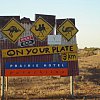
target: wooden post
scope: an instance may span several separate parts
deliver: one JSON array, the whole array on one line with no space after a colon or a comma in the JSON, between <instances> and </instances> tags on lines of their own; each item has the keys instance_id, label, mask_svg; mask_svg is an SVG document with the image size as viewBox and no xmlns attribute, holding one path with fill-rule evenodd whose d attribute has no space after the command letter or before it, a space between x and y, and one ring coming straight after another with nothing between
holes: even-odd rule
<instances>
[{"instance_id":1,"label":"wooden post","mask_svg":"<svg viewBox=\"0 0 100 100\"><path fill-rule=\"evenodd\" d=\"M3 77L1 75L1 98L2 96L2 82L3 84L2 80L3 82Z\"/></svg>"},{"instance_id":2,"label":"wooden post","mask_svg":"<svg viewBox=\"0 0 100 100\"><path fill-rule=\"evenodd\" d=\"M8 77L6 77L6 92L8 92Z\"/></svg>"},{"instance_id":3,"label":"wooden post","mask_svg":"<svg viewBox=\"0 0 100 100\"><path fill-rule=\"evenodd\" d=\"M5 89L6 93L5 96L5 100L8 100L8 76L4 77L6 78L6 85Z\"/></svg>"},{"instance_id":4,"label":"wooden post","mask_svg":"<svg viewBox=\"0 0 100 100\"><path fill-rule=\"evenodd\" d=\"M4 76L1 76L1 100L4 100Z\"/></svg>"},{"instance_id":5,"label":"wooden post","mask_svg":"<svg viewBox=\"0 0 100 100\"><path fill-rule=\"evenodd\" d=\"M70 92L72 97L74 97L74 83L73 76L70 76Z\"/></svg>"}]
</instances>

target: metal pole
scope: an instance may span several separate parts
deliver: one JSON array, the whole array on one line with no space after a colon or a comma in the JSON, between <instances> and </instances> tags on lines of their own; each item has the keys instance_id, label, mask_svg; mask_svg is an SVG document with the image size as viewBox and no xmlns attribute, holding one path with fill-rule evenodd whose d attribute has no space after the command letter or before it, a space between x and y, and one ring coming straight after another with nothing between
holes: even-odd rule
<instances>
[{"instance_id":1,"label":"metal pole","mask_svg":"<svg viewBox=\"0 0 100 100\"><path fill-rule=\"evenodd\" d=\"M70 92L72 97L74 97L74 83L73 76L70 76Z\"/></svg>"}]
</instances>

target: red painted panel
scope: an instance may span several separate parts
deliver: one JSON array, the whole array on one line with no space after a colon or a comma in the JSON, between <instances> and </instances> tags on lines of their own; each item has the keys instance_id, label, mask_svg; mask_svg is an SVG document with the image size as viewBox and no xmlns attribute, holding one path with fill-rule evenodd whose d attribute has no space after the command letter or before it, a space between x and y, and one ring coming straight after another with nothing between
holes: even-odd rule
<instances>
[{"instance_id":1,"label":"red painted panel","mask_svg":"<svg viewBox=\"0 0 100 100\"><path fill-rule=\"evenodd\" d=\"M61 68L57 69L22 69L12 70L10 69L11 70L6 69L5 72L5 76L68 76L68 68Z\"/></svg>"}]
</instances>

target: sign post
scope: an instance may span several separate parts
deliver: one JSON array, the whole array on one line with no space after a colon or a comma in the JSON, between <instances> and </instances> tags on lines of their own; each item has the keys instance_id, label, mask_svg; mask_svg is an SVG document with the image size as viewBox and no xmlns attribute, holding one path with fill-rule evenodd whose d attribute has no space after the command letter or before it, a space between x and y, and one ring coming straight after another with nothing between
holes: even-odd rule
<instances>
[{"instance_id":1,"label":"sign post","mask_svg":"<svg viewBox=\"0 0 100 100\"><path fill-rule=\"evenodd\" d=\"M4 77L6 78L6 92L8 92L8 77Z\"/></svg>"},{"instance_id":2,"label":"sign post","mask_svg":"<svg viewBox=\"0 0 100 100\"><path fill-rule=\"evenodd\" d=\"M1 100L4 100L4 76L5 75L1 76Z\"/></svg>"},{"instance_id":3,"label":"sign post","mask_svg":"<svg viewBox=\"0 0 100 100\"><path fill-rule=\"evenodd\" d=\"M70 76L70 92L72 97L74 97L74 83L73 76Z\"/></svg>"}]
</instances>

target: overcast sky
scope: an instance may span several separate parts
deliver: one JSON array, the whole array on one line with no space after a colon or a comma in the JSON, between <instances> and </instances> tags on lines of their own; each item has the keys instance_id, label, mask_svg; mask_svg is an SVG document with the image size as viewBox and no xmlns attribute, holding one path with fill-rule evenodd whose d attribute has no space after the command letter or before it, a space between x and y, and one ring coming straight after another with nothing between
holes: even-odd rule
<instances>
[{"instance_id":1,"label":"overcast sky","mask_svg":"<svg viewBox=\"0 0 100 100\"><path fill-rule=\"evenodd\" d=\"M79 31L76 36L77 36L78 46L79 48L90 47L99 47L100 49L100 0L1 0L0 5L0 16L8 16L18 15L22 17L28 17L32 20L34 20L34 15L37 14L45 14L56 15L56 18L75 18L76 23L76 27L77 27Z\"/></svg>"}]
</instances>

